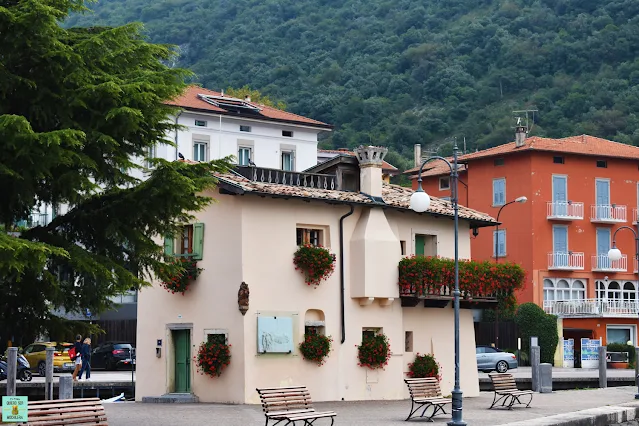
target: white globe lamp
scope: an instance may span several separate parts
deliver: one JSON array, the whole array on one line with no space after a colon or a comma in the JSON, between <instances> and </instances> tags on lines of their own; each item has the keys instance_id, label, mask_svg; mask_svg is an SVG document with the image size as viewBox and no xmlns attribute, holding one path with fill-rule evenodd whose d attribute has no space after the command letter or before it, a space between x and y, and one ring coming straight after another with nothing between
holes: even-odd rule
<instances>
[{"instance_id":1,"label":"white globe lamp","mask_svg":"<svg viewBox=\"0 0 639 426\"><path fill-rule=\"evenodd\" d=\"M622 254L620 250L617 248L613 246L614 247L610 249L608 253L608 256L611 261L617 261L621 259L622 258Z\"/></svg>"},{"instance_id":2,"label":"white globe lamp","mask_svg":"<svg viewBox=\"0 0 639 426\"><path fill-rule=\"evenodd\" d=\"M418 190L411 195L410 202L410 207L413 211L421 213L426 211L429 207L431 202L429 195L426 192Z\"/></svg>"}]
</instances>

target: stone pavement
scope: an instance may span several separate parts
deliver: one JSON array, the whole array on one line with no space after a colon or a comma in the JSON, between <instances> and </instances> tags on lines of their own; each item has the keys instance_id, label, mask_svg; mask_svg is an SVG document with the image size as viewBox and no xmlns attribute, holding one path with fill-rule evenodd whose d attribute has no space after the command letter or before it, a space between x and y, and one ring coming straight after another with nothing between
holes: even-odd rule
<instances>
[{"instance_id":1,"label":"stone pavement","mask_svg":"<svg viewBox=\"0 0 639 426\"><path fill-rule=\"evenodd\" d=\"M516 408L510 411L499 409L487 410L492 400L492 392L482 392L478 398L464 398L464 420L471 426L493 426L536 419L552 415L606 406L633 402L637 387L615 387L613 388L564 391L558 391L551 394L535 394L530 408ZM186 424L191 425L240 426L263 425L265 419L260 406L251 405L199 404L148 404L126 402L120 403L105 404L109 424L120 426L169 426ZM329 402L316 404L317 410L331 410L337 412L335 425L356 426L409 425L405 420L410 407L410 401ZM450 420L450 415L435 417L435 424L443 425ZM331 421L316 421L317 426L329 425ZM422 423L419 419L409 424Z\"/></svg>"}]
</instances>

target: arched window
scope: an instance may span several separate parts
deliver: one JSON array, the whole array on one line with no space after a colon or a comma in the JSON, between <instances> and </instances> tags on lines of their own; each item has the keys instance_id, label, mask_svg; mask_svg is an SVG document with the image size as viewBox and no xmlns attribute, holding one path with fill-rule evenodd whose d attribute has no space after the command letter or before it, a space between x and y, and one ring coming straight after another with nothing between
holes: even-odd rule
<instances>
[{"instance_id":1,"label":"arched window","mask_svg":"<svg viewBox=\"0 0 639 426\"><path fill-rule=\"evenodd\" d=\"M543 286L544 301L551 301L555 300L555 290L554 283L549 279L544 279Z\"/></svg>"},{"instance_id":2,"label":"arched window","mask_svg":"<svg viewBox=\"0 0 639 426\"><path fill-rule=\"evenodd\" d=\"M632 282L625 282L623 288L623 295L622 293L623 300L632 300L632 301L636 300L636 291L635 284Z\"/></svg>"},{"instance_id":3,"label":"arched window","mask_svg":"<svg viewBox=\"0 0 639 426\"><path fill-rule=\"evenodd\" d=\"M572 299L581 300L585 299L585 286L582 281L578 280L574 280L572 284Z\"/></svg>"},{"instance_id":4,"label":"arched window","mask_svg":"<svg viewBox=\"0 0 639 426\"><path fill-rule=\"evenodd\" d=\"M569 300L571 296L570 295L570 286L569 284L566 280L562 279L557 282L556 296L556 300Z\"/></svg>"},{"instance_id":5,"label":"arched window","mask_svg":"<svg viewBox=\"0 0 639 426\"><path fill-rule=\"evenodd\" d=\"M621 288L618 282L614 281L613 281L608 284L607 299L620 300L621 298Z\"/></svg>"}]
</instances>

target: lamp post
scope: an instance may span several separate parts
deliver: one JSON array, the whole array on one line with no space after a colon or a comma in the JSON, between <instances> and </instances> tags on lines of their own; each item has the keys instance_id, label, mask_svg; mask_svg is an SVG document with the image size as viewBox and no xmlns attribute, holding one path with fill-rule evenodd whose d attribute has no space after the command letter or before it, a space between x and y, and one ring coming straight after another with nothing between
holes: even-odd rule
<instances>
[{"instance_id":1,"label":"lamp post","mask_svg":"<svg viewBox=\"0 0 639 426\"><path fill-rule=\"evenodd\" d=\"M452 420L447 424L450 426L464 426L467 424L462 419L462 392L460 388L460 321L459 317L460 311L459 267L458 238L459 229L458 220L458 171L457 167L458 149L456 141L453 148L453 164L443 157L439 156L433 156L423 161L420 167L417 181L418 185L417 189L412 195L410 199L410 208L415 211L421 213L427 211L430 205L430 198L422 188L422 173L424 165L430 161L441 160L447 164L450 169L451 185L451 200L454 211L454 245L455 285L453 294L454 296L454 338L455 360L455 377L454 388L452 392Z\"/></svg>"},{"instance_id":2,"label":"lamp post","mask_svg":"<svg viewBox=\"0 0 639 426\"><path fill-rule=\"evenodd\" d=\"M516 199L502 205L498 211L496 219L497 222L495 236L495 262L498 263L499 261L499 218L502 211L505 207L514 203L524 203L527 201L527 197L521 196ZM499 307L496 311L495 326L495 347L498 348L499 346L498 340L499 338L498 326L499 320Z\"/></svg>"},{"instance_id":3,"label":"lamp post","mask_svg":"<svg viewBox=\"0 0 639 426\"><path fill-rule=\"evenodd\" d=\"M639 265L639 235L636 230L631 227L627 226L622 226L615 230L612 239L612 248L608 252L608 258L612 261L617 261L622 258L622 254L620 250L616 247L616 235L621 229L626 229L630 230L633 234L635 238L635 259ZM638 391L635 395L635 399L639 399L639 377L636 377ZM637 353L635 356L635 362L637 362ZM639 318L639 309L638 311L638 320Z\"/></svg>"}]
</instances>

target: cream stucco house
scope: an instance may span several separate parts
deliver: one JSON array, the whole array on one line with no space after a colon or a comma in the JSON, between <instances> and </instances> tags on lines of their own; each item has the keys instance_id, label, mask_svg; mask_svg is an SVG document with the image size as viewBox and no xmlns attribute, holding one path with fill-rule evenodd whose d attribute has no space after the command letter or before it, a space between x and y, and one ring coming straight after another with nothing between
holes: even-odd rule
<instances>
[{"instance_id":1,"label":"cream stucco house","mask_svg":"<svg viewBox=\"0 0 639 426\"><path fill-rule=\"evenodd\" d=\"M412 190L382 183L382 162L386 148L364 147L356 151L360 165L351 165L360 179L347 190L340 188L336 175L286 172L252 167L238 167L238 172L219 176L219 186L209 194L219 201L198 214L190 237L203 272L184 295L169 293L158 284L139 293L136 399L147 400L175 393L189 393L204 402L259 403L255 388L307 384L315 400L356 400L401 399L407 397L403 378L416 353L433 353L443 368L442 387L445 396L453 389L454 370L453 303L402 303L398 287L398 263L403 256L415 254L415 242L428 245L419 252L454 257L452 208L449 202L433 198L429 211L418 215L407 208ZM320 243L336 255L335 273L315 289L305 284L302 274L294 269L293 254L302 239ZM207 339L207 334L223 334L231 346L232 361L219 378L198 375L194 360L199 344ZM479 392L472 310L461 309L461 383L464 396L477 396ZM371 370L357 366L357 347L365 331L381 331L388 336L393 354L384 370ZM304 360L297 349L307 326L319 327L334 339L333 350L322 367ZM258 328L275 318L283 319L283 339L291 339L291 353L264 353L258 338ZM470 258L469 229L495 225L492 217L460 206L460 258ZM238 308L238 289L244 281L250 288L249 309L243 314Z\"/></svg>"}]
</instances>

